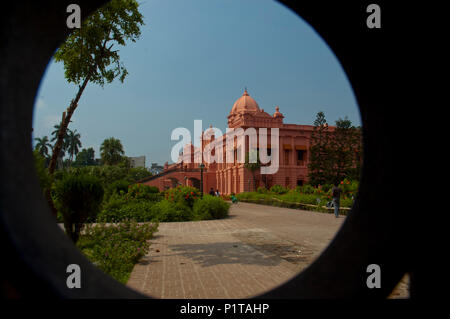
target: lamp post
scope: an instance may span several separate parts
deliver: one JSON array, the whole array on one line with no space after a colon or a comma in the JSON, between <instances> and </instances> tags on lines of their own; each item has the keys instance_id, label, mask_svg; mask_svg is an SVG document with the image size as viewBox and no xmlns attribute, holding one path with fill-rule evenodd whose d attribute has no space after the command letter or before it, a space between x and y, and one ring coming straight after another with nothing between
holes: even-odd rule
<instances>
[{"instance_id":1,"label":"lamp post","mask_svg":"<svg viewBox=\"0 0 450 319\"><path fill-rule=\"evenodd\" d=\"M205 166L202 162L199 166L201 171L201 180L200 187L201 197L203 197L203 169Z\"/></svg>"}]
</instances>

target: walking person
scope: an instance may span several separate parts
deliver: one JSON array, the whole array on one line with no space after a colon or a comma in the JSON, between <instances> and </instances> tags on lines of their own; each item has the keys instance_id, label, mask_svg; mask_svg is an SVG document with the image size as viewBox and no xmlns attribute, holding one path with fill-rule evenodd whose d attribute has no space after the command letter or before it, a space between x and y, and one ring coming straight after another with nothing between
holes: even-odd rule
<instances>
[{"instance_id":1,"label":"walking person","mask_svg":"<svg viewBox=\"0 0 450 319\"><path fill-rule=\"evenodd\" d=\"M335 217L338 218L339 216L340 201L340 197L342 192L342 189L338 187L338 182L335 182L335 183L332 189L332 193L334 210Z\"/></svg>"},{"instance_id":2,"label":"walking person","mask_svg":"<svg viewBox=\"0 0 450 319\"><path fill-rule=\"evenodd\" d=\"M218 197L220 197L220 193L218 189L216 189L216 191L215 195Z\"/></svg>"},{"instance_id":3,"label":"walking person","mask_svg":"<svg viewBox=\"0 0 450 319\"><path fill-rule=\"evenodd\" d=\"M209 195L214 196L215 194L213 187L212 186L209 192Z\"/></svg>"}]
</instances>

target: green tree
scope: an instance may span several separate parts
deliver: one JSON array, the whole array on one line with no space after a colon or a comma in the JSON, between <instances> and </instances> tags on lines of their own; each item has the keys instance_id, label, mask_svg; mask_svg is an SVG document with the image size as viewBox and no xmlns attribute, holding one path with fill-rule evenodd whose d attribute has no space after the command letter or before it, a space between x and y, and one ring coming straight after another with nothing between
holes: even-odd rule
<instances>
[{"instance_id":1,"label":"green tree","mask_svg":"<svg viewBox=\"0 0 450 319\"><path fill-rule=\"evenodd\" d=\"M328 183L331 165L331 161L329 153L330 141L330 136L324 112L321 111L317 113L314 123L314 128L311 135L310 146L310 152L308 168L309 180L310 184L315 185Z\"/></svg>"},{"instance_id":2,"label":"green tree","mask_svg":"<svg viewBox=\"0 0 450 319\"><path fill-rule=\"evenodd\" d=\"M100 147L101 155L102 162L106 165L118 165L119 163L123 163L123 156L124 152L122 144L120 140L113 137L104 140Z\"/></svg>"},{"instance_id":3,"label":"green tree","mask_svg":"<svg viewBox=\"0 0 450 319\"><path fill-rule=\"evenodd\" d=\"M98 164L95 160L95 153L94 149L91 147L87 149L83 148L76 156L76 158L73 164L75 166L94 166Z\"/></svg>"},{"instance_id":4,"label":"green tree","mask_svg":"<svg viewBox=\"0 0 450 319\"><path fill-rule=\"evenodd\" d=\"M75 244L78 240L82 227L89 217L94 217L99 211L104 194L104 190L99 180L93 176L78 174L67 174L61 180L56 183L54 190L54 194L56 206L62 214L64 221L64 225L67 234Z\"/></svg>"},{"instance_id":5,"label":"green tree","mask_svg":"<svg viewBox=\"0 0 450 319\"><path fill-rule=\"evenodd\" d=\"M73 161L73 157L78 154L79 150L79 149L82 145L80 139L80 135L76 130L72 131L68 128L67 141L67 152L69 153L70 159L70 165Z\"/></svg>"},{"instance_id":6,"label":"green tree","mask_svg":"<svg viewBox=\"0 0 450 319\"><path fill-rule=\"evenodd\" d=\"M339 118L336 122L336 127L330 143L330 156L332 163L331 177L330 182L340 182L345 178L358 177L355 173L355 169L359 169L358 160L357 162L358 157L357 153L359 153L361 149L361 145L360 130L354 127L349 119L346 117L343 119Z\"/></svg>"},{"instance_id":7,"label":"green tree","mask_svg":"<svg viewBox=\"0 0 450 319\"><path fill-rule=\"evenodd\" d=\"M47 136L43 136L42 138L35 138L35 139L37 142L35 146L35 150L37 150L42 157L47 158L49 155L48 151L52 146L49 142L49 140Z\"/></svg>"},{"instance_id":8,"label":"green tree","mask_svg":"<svg viewBox=\"0 0 450 319\"><path fill-rule=\"evenodd\" d=\"M246 153L244 167L250 171L252 175L253 181L253 190L256 190L256 180L257 182L256 176L256 172L261 168L261 164L259 155L259 151L253 149ZM257 159L255 160L257 161L253 161L253 158Z\"/></svg>"},{"instance_id":9,"label":"green tree","mask_svg":"<svg viewBox=\"0 0 450 319\"><path fill-rule=\"evenodd\" d=\"M74 31L58 49L55 54L55 61L64 63L66 81L78 85L78 91L65 112L63 112L61 122L49 167L49 173L53 174L59 153L62 148L65 135L72 116L86 87L89 82L102 86L106 83L110 83L117 77L122 83L128 73L120 59L119 50L112 47L119 45L124 46L128 40L134 42L140 37L140 26L144 24L142 14L138 11L139 3L134 0L112 0L95 12L83 22L81 28Z\"/></svg>"},{"instance_id":10,"label":"green tree","mask_svg":"<svg viewBox=\"0 0 450 319\"><path fill-rule=\"evenodd\" d=\"M127 175L127 179L133 182L136 182L147 177L152 175L153 174L146 169L147 168L141 167L138 167L134 168L130 168Z\"/></svg>"}]
</instances>

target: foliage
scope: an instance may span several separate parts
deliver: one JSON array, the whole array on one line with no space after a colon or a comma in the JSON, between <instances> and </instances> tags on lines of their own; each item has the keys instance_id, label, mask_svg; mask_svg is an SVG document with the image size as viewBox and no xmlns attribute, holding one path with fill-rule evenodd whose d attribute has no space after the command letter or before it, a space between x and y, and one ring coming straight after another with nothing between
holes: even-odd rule
<instances>
[{"instance_id":1,"label":"foliage","mask_svg":"<svg viewBox=\"0 0 450 319\"><path fill-rule=\"evenodd\" d=\"M166 199L173 202L181 203L187 206L192 209L194 204L194 201L200 197L200 193L198 189L194 187L184 186L179 185L177 187L169 189L165 192L165 199Z\"/></svg>"},{"instance_id":2,"label":"foliage","mask_svg":"<svg viewBox=\"0 0 450 319\"><path fill-rule=\"evenodd\" d=\"M310 157L308 170L310 183L314 185L323 184L329 180L329 176L331 161L329 154L330 136L328 129L328 125L326 121L325 114L321 111L317 113L316 119L314 122L314 128L311 136Z\"/></svg>"},{"instance_id":3,"label":"foliage","mask_svg":"<svg viewBox=\"0 0 450 319\"><path fill-rule=\"evenodd\" d=\"M54 189L54 193L55 205L62 214L66 231L69 237L75 242L77 242L82 227L84 223L88 218L93 216L98 213L103 198L104 192L103 187L98 179L92 176L76 174L66 174L63 178L56 183Z\"/></svg>"},{"instance_id":4,"label":"foliage","mask_svg":"<svg viewBox=\"0 0 450 319\"><path fill-rule=\"evenodd\" d=\"M105 83L111 83L117 76L122 83L128 73L121 60L115 45L125 46L127 40L134 42L140 37L140 26L144 24L142 16L138 10L139 4L134 0L113 0L97 10L90 16L82 22L81 28L72 32L63 44L59 47L54 56L55 62L63 62L66 80L77 85L78 89L74 99L70 103L60 124L60 128L57 133L57 137L49 167L49 173L53 174L60 151L72 116L89 81L103 87Z\"/></svg>"},{"instance_id":5,"label":"foliage","mask_svg":"<svg viewBox=\"0 0 450 319\"><path fill-rule=\"evenodd\" d=\"M87 149L83 148L76 156L76 158L74 162L73 161L73 166L94 166L98 164L95 160L95 153L94 149L91 147Z\"/></svg>"},{"instance_id":6,"label":"foliage","mask_svg":"<svg viewBox=\"0 0 450 319\"><path fill-rule=\"evenodd\" d=\"M44 195L45 191L50 188L52 183L52 179L45 167L46 158L40 154L39 150L35 149L33 152L35 166L39 182Z\"/></svg>"},{"instance_id":7,"label":"foliage","mask_svg":"<svg viewBox=\"0 0 450 319\"><path fill-rule=\"evenodd\" d=\"M96 265L102 271L110 275L118 281L125 285L135 264L144 256L148 253L150 243L149 241L158 227L158 223L149 223L139 224L134 221L126 220L119 224L111 225L102 224L87 225L77 244L78 247L88 259Z\"/></svg>"},{"instance_id":8,"label":"foliage","mask_svg":"<svg viewBox=\"0 0 450 319\"><path fill-rule=\"evenodd\" d=\"M128 168L116 166L101 165L99 166L95 166L75 167L70 169L69 172L74 173L80 173L90 175L99 178L105 188L107 188L113 183L118 180L126 180L131 184L136 182L136 174L133 168L128 169Z\"/></svg>"},{"instance_id":9,"label":"foliage","mask_svg":"<svg viewBox=\"0 0 450 319\"><path fill-rule=\"evenodd\" d=\"M176 202L165 199L161 201L156 203L152 208L152 214L161 222L177 222L194 220L198 219L194 216L192 208L191 208L182 202Z\"/></svg>"},{"instance_id":10,"label":"foliage","mask_svg":"<svg viewBox=\"0 0 450 319\"><path fill-rule=\"evenodd\" d=\"M39 154L46 158L49 156L49 152L48 151L52 146L49 142L49 140L47 136L43 136L42 138L35 138L35 139L37 142L35 146L35 150L37 150Z\"/></svg>"},{"instance_id":11,"label":"foliage","mask_svg":"<svg viewBox=\"0 0 450 319\"><path fill-rule=\"evenodd\" d=\"M72 163L74 155L78 155L79 149L82 145L80 139L80 135L76 130L72 131L69 128L67 131L67 147L66 149L70 156L70 163Z\"/></svg>"},{"instance_id":12,"label":"foliage","mask_svg":"<svg viewBox=\"0 0 450 319\"><path fill-rule=\"evenodd\" d=\"M79 84L86 78L89 78L91 82L103 86L105 82L110 83L118 76L122 83L128 73L124 66L120 61L119 50L113 50L114 45L119 45L124 46L127 40L134 42L140 37L140 25L144 24L143 17L138 10L139 4L133 0L113 0L97 10L83 22L81 28L76 32L72 32L66 40L60 47L55 54L55 61L64 63L65 76L68 82Z\"/></svg>"},{"instance_id":13,"label":"foliage","mask_svg":"<svg viewBox=\"0 0 450 319\"><path fill-rule=\"evenodd\" d=\"M349 177L356 180L359 179L359 173L361 168L362 148L361 129L353 126L351 122L347 117L337 120L334 130L330 131L323 112L319 112L314 123L314 129L311 136L310 156L309 167L309 178L310 182L313 186L332 184L340 181L346 177Z\"/></svg>"},{"instance_id":14,"label":"foliage","mask_svg":"<svg viewBox=\"0 0 450 319\"><path fill-rule=\"evenodd\" d=\"M102 162L106 165L116 165L123 161L123 156L124 152L122 144L120 140L113 137L104 140L100 147L101 155Z\"/></svg>"},{"instance_id":15,"label":"foliage","mask_svg":"<svg viewBox=\"0 0 450 319\"><path fill-rule=\"evenodd\" d=\"M263 194L264 194L268 193L269 189L268 191L265 187L258 187L257 190L258 193Z\"/></svg>"},{"instance_id":16,"label":"foliage","mask_svg":"<svg viewBox=\"0 0 450 319\"><path fill-rule=\"evenodd\" d=\"M256 187L256 174L254 173L260 169L261 165L259 151L254 149L251 150L245 154L245 160L244 167L250 171L252 175L253 179L253 189L257 188Z\"/></svg>"},{"instance_id":17,"label":"foliage","mask_svg":"<svg viewBox=\"0 0 450 319\"><path fill-rule=\"evenodd\" d=\"M306 185L298 186L297 186L295 190L300 193L309 194L313 194L315 190L315 189L312 185L308 184L304 184Z\"/></svg>"},{"instance_id":18,"label":"foliage","mask_svg":"<svg viewBox=\"0 0 450 319\"><path fill-rule=\"evenodd\" d=\"M108 202L104 204L104 207L97 217L96 220L100 222L119 222L123 221L127 219L133 219L139 222L144 222L153 221L159 219L154 214L152 209L155 204L155 202L143 200L126 200L124 196L120 196L119 194L114 194L109 198Z\"/></svg>"},{"instance_id":19,"label":"foliage","mask_svg":"<svg viewBox=\"0 0 450 319\"><path fill-rule=\"evenodd\" d=\"M270 192L277 194L283 194L288 192L289 190L289 189L284 187L280 185L274 185L270 188Z\"/></svg>"},{"instance_id":20,"label":"foliage","mask_svg":"<svg viewBox=\"0 0 450 319\"><path fill-rule=\"evenodd\" d=\"M298 186L295 190L288 190L285 192L280 193L281 188L277 187L265 193L263 192L244 192L236 195L239 200L263 204L273 205L278 206L289 207L289 203L295 204L327 206L325 205L332 200L331 191L332 185L328 184L316 187L306 184L302 186ZM341 197L341 207L351 207L358 190L358 181L352 181L345 179L341 182L340 186L343 191ZM298 208L294 204L291 208ZM320 211L320 206L316 208Z\"/></svg>"},{"instance_id":21,"label":"foliage","mask_svg":"<svg viewBox=\"0 0 450 319\"><path fill-rule=\"evenodd\" d=\"M359 177L359 172L355 172L354 168L358 167L361 145L361 139L360 130L354 127L349 119L346 117L343 119L336 120L336 128L332 136L330 146L329 155L332 165L329 175L329 182L338 182L342 180L347 176L357 173L358 176L352 176L357 178Z\"/></svg>"},{"instance_id":22,"label":"foliage","mask_svg":"<svg viewBox=\"0 0 450 319\"><path fill-rule=\"evenodd\" d=\"M150 176L152 176L152 173L147 170L146 168L142 167L137 167L135 168L130 168L128 172L128 175L129 179L135 182L136 182Z\"/></svg>"},{"instance_id":23,"label":"foliage","mask_svg":"<svg viewBox=\"0 0 450 319\"><path fill-rule=\"evenodd\" d=\"M128 186L128 190L126 196L125 194L125 198L126 200L135 199L140 199L153 200L158 199L160 198L159 189L156 187L140 184L134 184Z\"/></svg>"},{"instance_id":24,"label":"foliage","mask_svg":"<svg viewBox=\"0 0 450 319\"><path fill-rule=\"evenodd\" d=\"M222 199L218 197L209 195L204 195L203 197L195 202L193 209L195 215L201 220L206 219L219 219L227 217L229 213L230 204L226 202Z\"/></svg>"}]
</instances>

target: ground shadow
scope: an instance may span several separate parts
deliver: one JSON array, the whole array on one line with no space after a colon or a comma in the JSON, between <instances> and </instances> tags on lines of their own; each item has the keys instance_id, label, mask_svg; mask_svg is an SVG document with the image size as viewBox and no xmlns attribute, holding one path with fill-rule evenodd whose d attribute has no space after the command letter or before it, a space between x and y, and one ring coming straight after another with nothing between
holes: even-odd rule
<instances>
[{"instance_id":1,"label":"ground shadow","mask_svg":"<svg viewBox=\"0 0 450 319\"><path fill-rule=\"evenodd\" d=\"M264 266L276 266L283 260L274 254L266 254L240 242L236 241L237 242L223 242L203 244L185 244L169 245L168 247L174 252L182 256L190 259L201 266L206 267L223 264L252 264Z\"/></svg>"},{"instance_id":2,"label":"ground shadow","mask_svg":"<svg viewBox=\"0 0 450 319\"><path fill-rule=\"evenodd\" d=\"M236 242L226 242L203 244L185 244L169 245L169 248L174 252L182 256L190 259L201 266L205 267L222 264L251 264L265 266L276 266L285 261L295 265L299 265L311 262L311 253L304 249L300 250L298 246L294 246L289 244L269 243L245 243L238 241Z\"/></svg>"}]
</instances>

